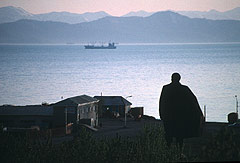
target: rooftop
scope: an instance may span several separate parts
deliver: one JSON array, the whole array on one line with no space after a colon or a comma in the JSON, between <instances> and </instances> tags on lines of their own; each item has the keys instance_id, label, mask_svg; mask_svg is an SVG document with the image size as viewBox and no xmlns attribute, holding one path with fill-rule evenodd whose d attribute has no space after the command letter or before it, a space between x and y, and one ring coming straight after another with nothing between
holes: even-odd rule
<instances>
[{"instance_id":1,"label":"rooftop","mask_svg":"<svg viewBox=\"0 0 240 163\"><path fill-rule=\"evenodd\" d=\"M44 105L32 105L20 106L6 105L2 105L4 106L0 106L0 115L29 115L34 116L32 115L45 116L49 116L53 115L53 108L52 106Z\"/></svg>"},{"instance_id":2,"label":"rooftop","mask_svg":"<svg viewBox=\"0 0 240 163\"><path fill-rule=\"evenodd\" d=\"M95 102L99 101L98 100L98 99L90 97L91 96L84 95L80 95L82 96L77 96L69 98L66 99L58 102L53 105L58 106L75 106L81 104L85 104Z\"/></svg>"},{"instance_id":3,"label":"rooftop","mask_svg":"<svg viewBox=\"0 0 240 163\"><path fill-rule=\"evenodd\" d=\"M93 97L99 100L101 100L102 104L105 105L109 106L124 105L131 105L133 104L121 96L95 96Z\"/></svg>"}]
</instances>

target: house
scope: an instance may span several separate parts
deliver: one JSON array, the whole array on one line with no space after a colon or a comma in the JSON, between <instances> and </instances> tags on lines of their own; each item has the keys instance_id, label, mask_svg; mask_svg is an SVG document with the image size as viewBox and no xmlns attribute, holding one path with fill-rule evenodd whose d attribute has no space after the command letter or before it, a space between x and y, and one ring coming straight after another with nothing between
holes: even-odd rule
<instances>
[{"instance_id":1,"label":"house","mask_svg":"<svg viewBox=\"0 0 240 163\"><path fill-rule=\"evenodd\" d=\"M54 130L61 129L62 134L64 132L66 127L66 133L71 126L82 123L89 125L92 127L98 126L98 100L89 96L85 95L80 96L72 97L58 102L54 104L46 105L32 105L20 106L6 105L0 106L0 123L3 127L18 128L28 128L37 127L41 130L42 129L52 129Z\"/></svg>"},{"instance_id":2,"label":"house","mask_svg":"<svg viewBox=\"0 0 240 163\"><path fill-rule=\"evenodd\" d=\"M32 105L20 106L6 105L2 105L4 106L0 106L0 124L2 124L4 128L5 127L9 127L26 128L30 128L36 126L37 126L42 129L44 129L51 128L53 122L52 118L53 114L53 106L51 105Z\"/></svg>"},{"instance_id":3,"label":"house","mask_svg":"<svg viewBox=\"0 0 240 163\"><path fill-rule=\"evenodd\" d=\"M78 124L82 123L90 125L94 127L98 126L98 104L99 100L96 99L86 95L80 95L82 96L71 97L53 104L53 115L54 121L53 126L56 127L61 127L65 126L69 124Z\"/></svg>"},{"instance_id":4,"label":"house","mask_svg":"<svg viewBox=\"0 0 240 163\"><path fill-rule=\"evenodd\" d=\"M133 104L121 96L95 96L93 97L99 100L99 117L112 117L124 116L125 114L125 110L127 113L130 109L130 106Z\"/></svg>"}]
</instances>

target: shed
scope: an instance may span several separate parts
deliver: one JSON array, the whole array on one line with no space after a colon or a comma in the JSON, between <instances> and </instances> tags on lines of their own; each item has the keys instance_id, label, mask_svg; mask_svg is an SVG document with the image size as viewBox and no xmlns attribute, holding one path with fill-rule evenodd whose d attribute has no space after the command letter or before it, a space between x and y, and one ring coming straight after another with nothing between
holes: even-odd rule
<instances>
[{"instance_id":1,"label":"shed","mask_svg":"<svg viewBox=\"0 0 240 163\"><path fill-rule=\"evenodd\" d=\"M130 106L133 104L121 96L95 96L93 97L99 100L99 116L102 117L111 117L124 116L126 110L127 113L130 109Z\"/></svg>"},{"instance_id":2,"label":"shed","mask_svg":"<svg viewBox=\"0 0 240 163\"><path fill-rule=\"evenodd\" d=\"M89 96L85 95L80 95L82 96L77 96L65 99L54 104L53 106L54 122L54 126L57 127L61 127L71 123L74 124L78 124L82 122L87 123L93 127L98 126L98 100Z\"/></svg>"}]
</instances>

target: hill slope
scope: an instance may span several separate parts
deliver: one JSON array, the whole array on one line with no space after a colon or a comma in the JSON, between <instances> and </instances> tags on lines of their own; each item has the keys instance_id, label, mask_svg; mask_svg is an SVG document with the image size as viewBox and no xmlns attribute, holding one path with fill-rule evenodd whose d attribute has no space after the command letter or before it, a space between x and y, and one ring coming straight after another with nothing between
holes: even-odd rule
<instances>
[{"instance_id":1,"label":"hill slope","mask_svg":"<svg viewBox=\"0 0 240 163\"><path fill-rule=\"evenodd\" d=\"M23 20L11 23L0 24L0 43L65 43L67 42L84 43L95 41L104 41L106 42L110 40L119 42L132 43L142 43L146 42L149 43L172 42L240 42L240 21L230 20L219 20L193 19L168 11L165 12L159 12L147 17L106 17L95 21L76 24L71 24L55 22L44 22L28 20Z\"/></svg>"}]
</instances>

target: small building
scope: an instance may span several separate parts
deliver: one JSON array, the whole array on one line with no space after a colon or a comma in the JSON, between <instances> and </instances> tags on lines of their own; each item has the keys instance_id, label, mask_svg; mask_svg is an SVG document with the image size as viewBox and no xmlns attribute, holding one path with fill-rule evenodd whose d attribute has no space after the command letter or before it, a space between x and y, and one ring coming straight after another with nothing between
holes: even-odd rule
<instances>
[{"instance_id":1,"label":"small building","mask_svg":"<svg viewBox=\"0 0 240 163\"><path fill-rule=\"evenodd\" d=\"M52 118L53 114L53 106L51 105L32 105L20 106L6 105L2 105L4 106L0 106L0 124L2 124L4 128L5 127L9 127L26 128L30 128L36 126L37 126L42 129L44 129L51 128L53 122Z\"/></svg>"},{"instance_id":2,"label":"small building","mask_svg":"<svg viewBox=\"0 0 240 163\"><path fill-rule=\"evenodd\" d=\"M93 97L99 100L99 117L113 117L124 116L125 114L125 110L127 113L130 109L130 106L133 104L121 96L95 96Z\"/></svg>"},{"instance_id":3,"label":"small building","mask_svg":"<svg viewBox=\"0 0 240 163\"><path fill-rule=\"evenodd\" d=\"M139 120L144 114L144 107L132 107L129 112L134 118L135 120Z\"/></svg>"},{"instance_id":4,"label":"small building","mask_svg":"<svg viewBox=\"0 0 240 163\"><path fill-rule=\"evenodd\" d=\"M56 135L59 135L71 133L74 126L81 123L89 125L92 127L98 126L98 104L99 100L86 95L82 95L80 96L72 97L58 102L54 104L47 105L36 105L18 106L6 105L0 106L0 123L3 127L18 129L23 129L36 128L41 130L44 129L51 129L52 133Z\"/></svg>"},{"instance_id":5,"label":"small building","mask_svg":"<svg viewBox=\"0 0 240 163\"><path fill-rule=\"evenodd\" d=\"M82 96L71 97L53 104L54 126L55 127L61 127L65 126L69 124L78 124L82 123L90 125L94 127L98 126L98 100L89 96L85 95L80 95Z\"/></svg>"}]
</instances>

